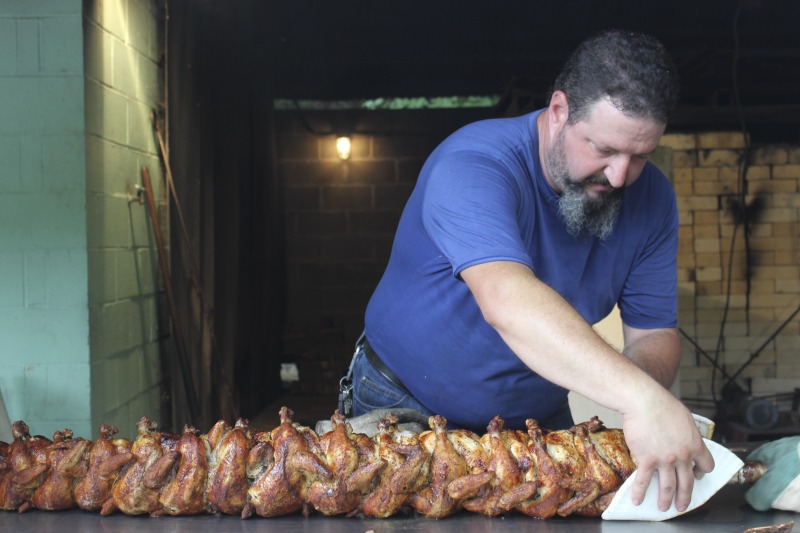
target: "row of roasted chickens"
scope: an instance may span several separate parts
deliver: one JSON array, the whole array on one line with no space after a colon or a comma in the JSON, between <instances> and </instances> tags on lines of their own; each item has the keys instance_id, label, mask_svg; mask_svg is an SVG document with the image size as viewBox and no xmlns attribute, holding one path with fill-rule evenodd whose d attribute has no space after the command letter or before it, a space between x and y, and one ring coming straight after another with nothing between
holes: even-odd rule
<instances>
[{"instance_id":1,"label":"row of roasted chickens","mask_svg":"<svg viewBox=\"0 0 800 533\"><path fill-rule=\"evenodd\" d=\"M430 429L420 433L400 430L393 415L381 420L373 438L354 431L337 410L332 417L333 429L321 435L292 421L292 410L282 407L279 426L270 431L251 430L242 418L232 427L219 420L206 435L187 425L181 435L157 431L156 423L142 417L134 441L115 437L118 429L102 424L97 441L74 438L71 430L56 431L53 440L31 434L23 421L13 423L13 443L0 443L0 508L7 511L60 510L74 507L107 515L118 510L126 514L183 515L210 513L271 517L294 513L382 517L408 511L441 519L463 509L492 517L514 511L539 518L574 514L599 516L623 481L636 469L620 429L606 429L596 417L565 430L545 431L533 419L527 420L527 431L507 429L499 416L491 421L482 437L468 430L447 429L443 416L429 418Z\"/></svg>"}]
</instances>

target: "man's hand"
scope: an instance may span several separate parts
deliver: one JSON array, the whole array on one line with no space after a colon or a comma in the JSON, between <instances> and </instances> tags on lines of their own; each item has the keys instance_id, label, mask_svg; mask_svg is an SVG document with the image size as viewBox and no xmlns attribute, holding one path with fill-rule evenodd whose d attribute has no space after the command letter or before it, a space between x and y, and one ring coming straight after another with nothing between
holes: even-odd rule
<instances>
[{"instance_id":1,"label":"man's hand","mask_svg":"<svg viewBox=\"0 0 800 533\"><path fill-rule=\"evenodd\" d=\"M643 399L624 414L623 429L628 446L637 462L638 467L631 494L632 502L636 505L641 504L654 473L658 472L659 495L658 506L661 511L668 511L674 499L675 507L678 511L684 511L690 503L695 478L700 479L714 468L714 460L706 447L689 411L666 390L649 390Z\"/></svg>"}]
</instances>

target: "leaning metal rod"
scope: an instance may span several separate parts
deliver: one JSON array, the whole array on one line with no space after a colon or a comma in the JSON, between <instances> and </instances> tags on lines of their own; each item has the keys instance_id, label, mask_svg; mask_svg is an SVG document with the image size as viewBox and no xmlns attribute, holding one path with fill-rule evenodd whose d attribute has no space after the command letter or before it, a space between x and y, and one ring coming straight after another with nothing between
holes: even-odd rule
<instances>
[{"instance_id":1,"label":"leaning metal rod","mask_svg":"<svg viewBox=\"0 0 800 533\"><path fill-rule=\"evenodd\" d=\"M193 248L175 185L164 135L155 110L151 110L151 121L155 131L162 159L169 188L177 214L183 237L186 250L189 256L188 265L190 280L198 294L201 310L201 315L204 327L208 331L211 343L211 360L214 370L220 375L229 400L236 411L239 410L238 396L233 393L233 386L225 367L220 360L219 350L213 326L210 319L210 314L203 289L200 284L199 263Z\"/></svg>"},{"instance_id":2,"label":"leaning metal rod","mask_svg":"<svg viewBox=\"0 0 800 533\"><path fill-rule=\"evenodd\" d=\"M186 391L190 415L190 424L195 425L200 424L200 408L187 358L185 345L181 329L178 321L176 305L164 245L157 214L148 167L143 166L141 171L143 184L145 189L148 209L157 246L160 268L165 286L169 309L172 321L174 335L176 339L178 360Z\"/></svg>"}]
</instances>

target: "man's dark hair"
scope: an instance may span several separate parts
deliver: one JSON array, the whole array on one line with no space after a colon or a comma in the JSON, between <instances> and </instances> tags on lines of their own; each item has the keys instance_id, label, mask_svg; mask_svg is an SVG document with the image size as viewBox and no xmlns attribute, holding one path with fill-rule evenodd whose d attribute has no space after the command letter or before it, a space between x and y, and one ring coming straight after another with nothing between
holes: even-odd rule
<instances>
[{"instance_id":1,"label":"man's dark hair","mask_svg":"<svg viewBox=\"0 0 800 533\"><path fill-rule=\"evenodd\" d=\"M676 105L679 85L675 66L664 46L652 36L615 30L609 30L596 35L582 42L569 58L555 82L554 89L566 93L569 107L568 123L572 124L586 118L593 104L606 96L615 107L630 117L648 117L665 124L670 113Z\"/></svg>"}]
</instances>

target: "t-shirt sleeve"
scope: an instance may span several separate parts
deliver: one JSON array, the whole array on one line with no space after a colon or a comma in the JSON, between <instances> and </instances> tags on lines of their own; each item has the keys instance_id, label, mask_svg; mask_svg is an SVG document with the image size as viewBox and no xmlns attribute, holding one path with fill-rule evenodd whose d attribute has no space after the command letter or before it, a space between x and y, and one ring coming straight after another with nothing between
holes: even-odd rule
<instances>
[{"instance_id":1,"label":"t-shirt sleeve","mask_svg":"<svg viewBox=\"0 0 800 533\"><path fill-rule=\"evenodd\" d=\"M443 155L434 162L423 200L422 214L424 227L435 244L452 266L455 276L467 267L487 262L502 260L519 262L532 267L532 261L524 246L520 233L519 216L520 192L512 171L506 162L475 151L462 150Z\"/></svg>"}]
</instances>

